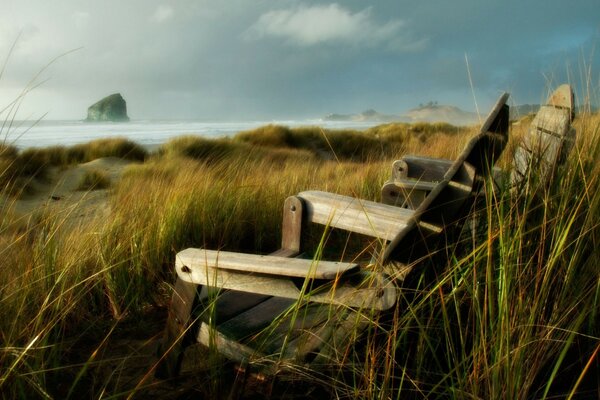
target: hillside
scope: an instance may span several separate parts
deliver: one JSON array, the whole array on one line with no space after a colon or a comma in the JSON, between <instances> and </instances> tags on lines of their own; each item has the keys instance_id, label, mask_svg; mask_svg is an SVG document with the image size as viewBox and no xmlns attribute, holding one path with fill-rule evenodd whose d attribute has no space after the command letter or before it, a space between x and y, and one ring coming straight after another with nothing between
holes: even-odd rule
<instances>
[{"instance_id":1,"label":"hillside","mask_svg":"<svg viewBox=\"0 0 600 400\"><path fill-rule=\"evenodd\" d=\"M403 116L411 122L446 122L455 125L471 125L477 123L479 120L476 113L465 111L455 106L432 104L431 103L410 110Z\"/></svg>"}]
</instances>

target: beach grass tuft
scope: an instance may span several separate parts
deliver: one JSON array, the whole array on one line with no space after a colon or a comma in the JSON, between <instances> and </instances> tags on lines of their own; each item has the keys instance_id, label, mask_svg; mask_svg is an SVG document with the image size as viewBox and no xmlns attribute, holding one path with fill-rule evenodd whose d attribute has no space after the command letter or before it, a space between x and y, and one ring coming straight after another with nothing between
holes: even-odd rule
<instances>
[{"instance_id":1,"label":"beach grass tuft","mask_svg":"<svg viewBox=\"0 0 600 400\"><path fill-rule=\"evenodd\" d=\"M108 188L111 184L111 180L109 176L106 172L100 170L94 169L92 170L85 171L80 181L77 186L77 190L82 191L99 190Z\"/></svg>"}]
</instances>

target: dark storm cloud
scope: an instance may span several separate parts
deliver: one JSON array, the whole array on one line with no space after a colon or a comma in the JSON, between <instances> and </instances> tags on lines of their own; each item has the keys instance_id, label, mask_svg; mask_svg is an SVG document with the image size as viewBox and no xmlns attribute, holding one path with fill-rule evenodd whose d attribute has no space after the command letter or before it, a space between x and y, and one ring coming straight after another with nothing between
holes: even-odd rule
<instances>
[{"instance_id":1,"label":"dark storm cloud","mask_svg":"<svg viewBox=\"0 0 600 400\"><path fill-rule=\"evenodd\" d=\"M468 60L475 93L483 108L502 90L510 90L518 103L538 102L547 84L571 78L579 82L582 62L598 65L598 54L591 51L600 38L597 0L569 2L551 0L486 2L471 0L424 2L383 0L369 4L363 1L242 1L142 0L93 2L70 0L60 2L9 0L0 16L0 56L7 55L12 42L21 34L0 84L0 99L4 104L50 60L71 49L82 48L56 61L41 77L51 79L29 96L23 109L32 113L50 111L49 118L82 118L88 104L107 94L118 91L126 97L133 118L196 118L217 119L317 117L329 112L357 112L370 107L394 114L429 100L455 104L470 109L474 109L466 66ZM597 73L592 83L599 84Z\"/></svg>"}]
</instances>

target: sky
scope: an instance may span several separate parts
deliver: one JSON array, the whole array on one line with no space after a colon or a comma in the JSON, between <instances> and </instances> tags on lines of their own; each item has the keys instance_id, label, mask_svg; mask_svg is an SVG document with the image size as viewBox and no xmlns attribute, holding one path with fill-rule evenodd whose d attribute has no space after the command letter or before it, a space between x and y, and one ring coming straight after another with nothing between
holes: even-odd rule
<instances>
[{"instance_id":1,"label":"sky","mask_svg":"<svg viewBox=\"0 0 600 400\"><path fill-rule=\"evenodd\" d=\"M120 92L127 102L131 119L270 120L317 118L330 113L357 113L370 108L386 114L399 114L429 101L458 106L466 110L485 112L503 91L510 92L513 104L540 103L550 88L567 81L574 85L579 101L585 97L589 87L598 94L600 49L600 0L469 0L435 1L379 0L372 2L353 0L333 2L302 0L101 0L0 0L0 61L4 67L0 80L0 110L4 109L26 89L35 86L21 101L17 119L83 119L88 106L110 93Z\"/></svg>"}]
</instances>

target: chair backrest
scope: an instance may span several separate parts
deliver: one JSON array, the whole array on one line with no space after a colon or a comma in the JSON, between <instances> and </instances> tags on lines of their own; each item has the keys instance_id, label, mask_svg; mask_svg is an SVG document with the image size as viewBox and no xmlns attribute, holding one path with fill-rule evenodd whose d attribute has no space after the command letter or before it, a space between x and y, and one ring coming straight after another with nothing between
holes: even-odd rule
<instances>
[{"instance_id":1,"label":"chair backrest","mask_svg":"<svg viewBox=\"0 0 600 400\"><path fill-rule=\"evenodd\" d=\"M505 92L498 100L481 127L478 134L470 140L461 154L452 164L445 174L443 178L433 189L415 211L409 223L409 229L404 229L390 241L382 255L380 262L384 263L391 258L402 263L407 264L426 256L435 246L433 241L439 239L446 226L456 223L463 216L465 206L471 207L467 200L474 194L478 192L486 177L490 175L494 164L506 146L508 139L509 115L509 108L506 102L509 95Z\"/></svg>"},{"instance_id":2,"label":"chair backrest","mask_svg":"<svg viewBox=\"0 0 600 400\"><path fill-rule=\"evenodd\" d=\"M560 163L564 162L575 141L575 130L570 126L575 116L575 105L574 94L570 85L562 84L548 97L547 104L540 107L529 128L515 152L514 157L514 165L511 177L511 183L516 187L528 182L528 176L530 172L535 171L539 174L540 183L545 183L551 180L555 169Z\"/></svg>"}]
</instances>

